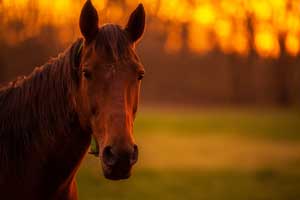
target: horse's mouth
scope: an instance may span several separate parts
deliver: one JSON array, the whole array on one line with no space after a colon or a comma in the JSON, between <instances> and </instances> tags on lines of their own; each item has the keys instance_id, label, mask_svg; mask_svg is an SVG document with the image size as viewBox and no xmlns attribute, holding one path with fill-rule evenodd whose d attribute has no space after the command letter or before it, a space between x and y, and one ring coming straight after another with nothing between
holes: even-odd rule
<instances>
[{"instance_id":1,"label":"horse's mouth","mask_svg":"<svg viewBox=\"0 0 300 200\"><path fill-rule=\"evenodd\" d=\"M127 166L117 165L113 167L108 166L103 163L101 163L102 165L103 174L106 179L113 180L118 180L127 179L131 176L131 172L132 166Z\"/></svg>"},{"instance_id":2,"label":"horse's mouth","mask_svg":"<svg viewBox=\"0 0 300 200\"><path fill-rule=\"evenodd\" d=\"M120 169L122 168L117 169L119 168L112 168L105 166L103 166L103 173L105 178L111 180L117 180L128 179L131 175L131 166L130 168Z\"/></svg>"}]
</instances>

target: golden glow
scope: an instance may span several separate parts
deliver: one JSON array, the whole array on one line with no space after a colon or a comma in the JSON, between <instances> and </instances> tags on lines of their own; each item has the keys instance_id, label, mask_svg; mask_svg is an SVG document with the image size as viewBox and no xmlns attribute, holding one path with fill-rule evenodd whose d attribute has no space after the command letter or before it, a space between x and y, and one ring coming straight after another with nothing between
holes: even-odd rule
<instances>
[{"instance_id":1,"label":"golden glow","mask_svg":"<svg viewBox=\"0 0 300 200\"><path fill-rule=\"evenodd\" d=\"M114 21L120 21L122 18L124 14L122 9L119 5L115 4L111 4L110 7L111 8L107 10L107 22Z\"/></svg>"},{"instance_id":2,"label":"golden glow","mask_svg":"<svg viewBox=\"0 0 300 200\"><path fill-rule=\"evenodd\" d=\"M209 31L203 27L200 26L202 25L195 23L194 23L189 26L188 45L192 52L203 54L211 50L214 46L214 42L210 37Z\"/></svg>"},{"instance_id":3,"label":"golden glow","mask_svg":"<svg viewBox=\"0 0 300 200\"><path fill-rule=\"evenodd\" d=\"M218 21L217 21L215 26L215 30L218 37L221 38L229 38L232 32L232 26L231 21L223 19Z\"/></svg>"},{"instance_id":4,"label":"golden glow","mask_svg":"<svg viewBox=\"0 0 300 200\"><path fill-rule=\"evenodd\" d=\"M97 10L100 11L104 9L106 7L107 3L108 0L95 0L97 1L93 1L93 3ZM74 0L73 1L74 3Z\"/></svg>"},{"instance_id":5,"label":"golden glow","mask_svg":"<svg viewBox=\"0 0 300 200\"><path fill-rule=\"evenodd\" d=\"M232 47L232 43L233 44L230 39L232 32L232 25L230 20L224 19L222 19L217 21L214 28L215 28L216 35L219 46L222 51L226 53L230 53L232 50L231 45Z\"/></svg>"},{"instance_id":6,"label":"golden glow","mask_svg":"<svg viewBox=\"0 0 300 200\"><path fill-rule=\"evenodd\" d=\"M299 53L300 49L300 45L299 36L298 38L295 34L289 33L291 34L288 34L286 39L285 42L285 47L288 53L293 56L297 56Z\"/></svg>"},{"instance_id":7,"label":"golden glow","mask_svg":"<svg viewBox=\"0 0 300 200\"><path fill-rule=\"evenodd\" d=\"M196 8L194 12L194 17L195 21L199 23L200 24L210 26L208 25L213 25L215 21L216 16L215 15L214 7L212 5L208 4L204 5L200 5L197 7Z\"/></svg>"},{"instance_id":8,"label":"golden glow","mask_svg":"<svg viewBox=\"0 0 300 200\"><path fill-rule=\"evenodd\" d=\"M286 51L293 56L299 56L300 20L300 5L299 0L180 0L125 0L123 4L107 0L93 0L93 4L101 14L100 19L101 23L114 22L125 23L129 14L128 12L134 9L139 2L143 3L152 22L157 23L154 25L149 23L147 29L147 33L156 32L166 35L165 46L165 50L169 53L174 53L179 52L186 42L192 52L203 53L208 52L216 47L225 53L236 53L242 55L247 55L251 46L248 41L254 41L254 45L258 54L263 57L270 57L274 58L280 56L279 37L286 36L284 43ZM58 37L58 40L62 43L69 43L79 36L78 19L84 0L0 0L0 13L1 17L0 35L9 45L14 45L22 41L43 34L46 27L54 27ZM249 20L250 17L254 32L254 39L249 38L252 34L249 33ZM184 30L187 31L185 35Z\"/></svg>"},{"instance_id":9,"label":"golden glow","mask_svg":"<svg viewBox=\"0 0 300 200\"><path fill-rule=\"evenodd\" d=\"M162 19L165 20L175 20L181 22L187 22L189 19L190 14L189 12L190 10L189 5L186 1L178 0L161 0L161 3L159 7L157 15Z\"/></svg>"},{"instance_id":10,"label":"golden glow","mask_svg":"<svg viewBox=\"0 0 300 200\"><path fill-rule=\"evenodd\" d=\"M267 20L271 19L272 15L272 8L269 2L270 1L256 0L251 0L250 2L252 10L252 11L257 19L263 20Z\"/></svg>"},{"instance_id":11,"label":"golden glow","mask_svg":"<svg viewBox=\"0 0 300 200\"><path fill-rule=\"evenodd\" d=\"M248 44L248 40L245 33L241 32L235 34L233 40L234 38L235 44L234 42L234 47L233 47L235 52L241 55L245 55L244 56L248 54L248 48L249 48Z\"/></svg>"},{"instance_id":12,"label":"golden glow","mask_svg":"<svg viewBox=\"0 0 300 200\"><path fill-rule=\"evenodd\" d=\"M259 27L255 36L255 45L257 49L259 55L263 56L264 57L276 57L279 55L280 51L280 50L277 37L272 28L265 25L261 25L261 27Z\"/></svg>"},{"instance_id":13,"label":"golden glow","mask_svg":"<svg viewBox=\"0 0 300 200\"><path fill-rule=\"evenodd\" d=\"M179 26L174 26L173 28L172 26L168 32L168 35L167 40L165 44L165 48L166 52L171 53L176 53L180 51L182 47L182 40L181 33L182 35L181 27Z\"/></svg>"}]
</instances>

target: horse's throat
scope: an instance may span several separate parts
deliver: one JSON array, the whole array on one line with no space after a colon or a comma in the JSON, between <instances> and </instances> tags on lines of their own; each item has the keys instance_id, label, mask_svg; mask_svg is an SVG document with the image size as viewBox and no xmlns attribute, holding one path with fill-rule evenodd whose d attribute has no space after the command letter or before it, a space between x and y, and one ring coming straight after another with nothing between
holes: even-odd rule
<instances>
[{"instance_id":1,"label":"horse's throat","mask_svg":"<svg viewBox=\"0 0 300 200\"><path fill-rule=\"evenodd\" d=\"M45 173L49 173L51 175L49 176L46 174L48 181L53 183L54 189L56 186L60 187L64 186L66 187L72 182L77 171L90 145L91 135L87 133L82 132L82 130L77 126L68 136L64 135L60 136L55 144L52 151L49 156L48 160L46 162L46 166Z\"/></svg>"}]
</instances>

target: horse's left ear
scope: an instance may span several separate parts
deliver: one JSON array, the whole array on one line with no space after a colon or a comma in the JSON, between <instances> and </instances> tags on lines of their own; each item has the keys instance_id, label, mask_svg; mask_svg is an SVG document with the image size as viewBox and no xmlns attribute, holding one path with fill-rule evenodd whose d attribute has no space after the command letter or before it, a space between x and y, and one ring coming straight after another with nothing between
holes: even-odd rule
<instances>
[{"instance_id":1,"label":"horse's left ear","mask_svg":"<svg viewBox=\"0 0 300 200\"><path fill-rule=\"evenodd\" d=\"M128 32L131 42L136 42L140 39L144 32L145 26L145 13L144 6L141 4L139 4L137 8L133 11L126 26L125 30Z\"/></svg>"}]
</instances>

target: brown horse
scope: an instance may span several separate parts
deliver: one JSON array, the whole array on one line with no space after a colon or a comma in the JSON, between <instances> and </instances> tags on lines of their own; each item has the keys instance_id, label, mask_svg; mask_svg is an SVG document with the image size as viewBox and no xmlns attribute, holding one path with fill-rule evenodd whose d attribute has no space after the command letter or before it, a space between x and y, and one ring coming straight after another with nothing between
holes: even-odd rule
<instances>
[{"instance_id":1,"label":"brown horse","mask_svg":"<svg viewBox=\"0 0 300 200\"><path fill-rule=\"evenodd\" d=\"M145 12L141 3L131 15L125 29L111 23L98 28L98 15L90 0L88 0L81 11L80 22L80 29L84 38L77 41L63 53L43 66L35 69L33 73L27 77L20 78L0 89L0 199L7 200L23 199L36 200L44 200L48 199L63 200L77 199L77 192L75 176L81 162L89 147L92 135L96 138L100 150L99 155L103 171L105 177L112 180L127 179L130 175L132 166L136 163L138 156L138 149L133 137L133 123L137 110L141 80L144 75L144 69L135 51L135 45L144 32L145 22Z\"/></svg>"}]
</instances>

